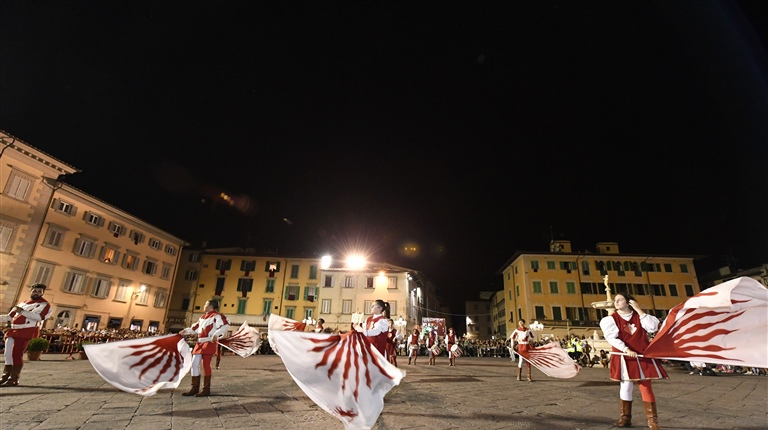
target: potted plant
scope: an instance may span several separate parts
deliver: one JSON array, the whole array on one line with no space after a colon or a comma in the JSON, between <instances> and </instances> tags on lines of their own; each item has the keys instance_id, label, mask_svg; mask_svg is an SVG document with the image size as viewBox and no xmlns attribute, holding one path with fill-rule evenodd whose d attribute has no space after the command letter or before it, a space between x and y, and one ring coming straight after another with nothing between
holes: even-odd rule
<instances>
[{"instance_id":1,"label":"potted plant","mask_svg":"<svg viewBox=\"0 0 768 430\"><path fill-rule=\"evenodd\" d=\"M47 351L51 343L46 339L41 337L30 339L26 349L29 362L30 361L39 361L42 353Z\"/></svg>"},{"instance_id":2,"label":"potted plant","mask_svg":"<svg viewBox=\"0 0 768 430\"><path fill-rule=\"evenodd\" d=\"M84 348L84 344L85 345L93 344L95 342L85 340L78 343L77 348L79 354L79 358L82 360L87 360L88 358Z\"/></svg>"}]
</instances>

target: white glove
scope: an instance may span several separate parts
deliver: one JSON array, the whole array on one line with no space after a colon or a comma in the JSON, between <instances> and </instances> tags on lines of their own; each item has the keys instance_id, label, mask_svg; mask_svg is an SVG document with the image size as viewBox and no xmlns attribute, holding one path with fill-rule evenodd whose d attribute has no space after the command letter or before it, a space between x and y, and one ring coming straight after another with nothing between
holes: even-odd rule
<instances>
[{"instance_id":1,"label":"white glove","mask_svg":"<svg viewBox=\"0 0 768 430\"><path fill-rule=\"evenodd\" d=\"M196 334L196 332L190 328L186 328L179 333L182 335L192 335Z\"/></svg>"}]
</instances>

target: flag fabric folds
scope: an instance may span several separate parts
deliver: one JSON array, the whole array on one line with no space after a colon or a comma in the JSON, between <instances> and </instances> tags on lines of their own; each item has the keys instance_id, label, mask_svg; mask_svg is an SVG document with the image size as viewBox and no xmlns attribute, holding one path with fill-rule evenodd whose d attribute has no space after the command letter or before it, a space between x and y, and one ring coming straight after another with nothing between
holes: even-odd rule
<instances>
[{"instance_id":1,"label":"flag fabric folds","mask_svg":"<svg viewBox=\"0 0 768 430\"><path fill-rule=\"evenodd\" d=\"M250 327L246 321L244 321L238 330L231 336L219 340L219 344L230 350L236 354L244 358L253 355L258 349L261 343L261 339L260 334L257 329Z\"/></svg>"},{"instance_id":2,"label":"flag fabric folds","mask_svg":"<svg viewBox=\"0 0 768 430\"><path fill-rule=\"evenodd\" d=\"M670 311L661 328L644 352L645 357L764 368L768 367L768 289L756 280L746 277L740 277L709 288L690 298Z\"/></svg>"},{"instance_id":3,"label":"flag fabric folds","mask_svg":"<svg viewBox=\"0 0 768 430\"><path fill-rule=\"evenodd\" d=\"M548 376L552 377L565 379L574 377L579 373L581 366L574 361L560 345L558 342L550 342L543 345L523 351L518 352L523 358Z\"/></svg>"},{"instance_id":4,"label":"flag fabric folds","mask_svg":"<svg viewBox=\"0 0 768 430\"><path fill-rule=\"evenodd\" d=\"M178 335L166 335L105 343L84 345L84 349L89 358L90 363L101 377L120 390L144 396L154 396L159 389L167 388L174 389L178 387L182 379L191 368L191 350L182 336Z\"/></svg>"},{"instance_id":5,"label":"flag fabric folds","mask_svg":"<svg viewBox=\"0 0 768 430\"><path fill-rule=\"evenodd\" d=\"M269 323L269 339L276 353L280 356L293 379L306 395L325 411L341 420L346 429L369 429L373 427L383 409L384 397L393 387L399 384L405 373L388 362L368 340L362 333L351 330L343 334L309 333L297 331L302 323L281 317L271 315Z\"/></svg>"}]
</instances>

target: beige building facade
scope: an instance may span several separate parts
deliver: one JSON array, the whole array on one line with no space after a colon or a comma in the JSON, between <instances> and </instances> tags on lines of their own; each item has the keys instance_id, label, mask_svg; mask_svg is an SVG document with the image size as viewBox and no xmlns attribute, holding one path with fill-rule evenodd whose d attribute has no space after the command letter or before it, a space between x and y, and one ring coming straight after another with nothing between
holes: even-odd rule
<instances>
[{"instance_id":1,"label":"beige building facade","mask_svg":"<svg viewBox=\"0 0 768 430\"><path fill-rule=\"evenodd\" d=\"M2 223L16 222L19 228L8 238L7 252L3 254L3 276L13 276L15 284L2 300L5 310L28 297L27 285L44 282L48 288L44 296L53 306L53 317L45 322L44 328L65 328L94 331L109 328L156 332L164 331L169 298L184 241L126 212L63 182L41 174L33 174L30 166L21 166L21 156L5 159L10 150L27 156L27 164L35 165L43 160L45 165L60 165L56 161L25 143L16 141L2 156L2 184L3 190ZM19 178L23 175L31 181L26 201L19 192ZM22 264L20 259L29 252L28 262ZM74 172L74 168L65 168L65 172Z\"/></svg>"}]
</instances>

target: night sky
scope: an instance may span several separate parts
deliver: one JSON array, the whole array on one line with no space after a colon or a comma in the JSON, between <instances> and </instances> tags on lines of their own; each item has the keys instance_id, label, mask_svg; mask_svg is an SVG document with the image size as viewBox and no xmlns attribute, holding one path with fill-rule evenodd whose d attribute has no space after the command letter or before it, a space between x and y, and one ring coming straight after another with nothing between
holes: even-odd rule
<instances>
[{"instance_id":1,"label":"night sky","mask_svg":"<svg viewBox=\"0 0 768 430\"><path fill-rule=\"evenodd\" d=\"M64 181L197 246L254 248L310 256L364 247L373 259L422 270L457 313L482 290L500 289L501 277L494 274L516 250L546 251L551 238L571 240L574 251L594 250L597 242L616 241L624 253L702 255L701 267L715 268L733 261L742 268L768 262L768 57L766 53L766 15L760 1L698 1L373 2L81 1L0 1L0 128L82 171ZM232 207L214 198L221 191L236 197ZM408 243L420 249L414 256L398 252Z\"/></svg>"}]
</instances>

